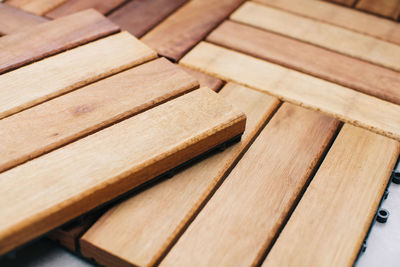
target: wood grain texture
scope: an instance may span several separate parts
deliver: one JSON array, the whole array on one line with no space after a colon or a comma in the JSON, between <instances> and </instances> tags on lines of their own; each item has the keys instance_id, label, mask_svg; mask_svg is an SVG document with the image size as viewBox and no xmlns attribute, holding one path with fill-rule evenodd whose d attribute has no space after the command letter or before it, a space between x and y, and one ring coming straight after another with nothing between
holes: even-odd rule
<instances>
[{"instance_id":1,"label":"wood grain texture","mask_svg":"<svg viewBox=\"0 0 400 267\"><path fill-rule=\"evenodd\" d=\"M340 4L348 6L353 6L357 0L326 0L324 1L329 1L333 2L337 4Z\"/></svg>"},{"instance_id":2,"label":"wood grain texture","mask_svg":"<svg viewBox=\"0 0 400 267\"><path fill-rule=\"evenodd\" d=\"M359 0L357 3L356 8L375 14L390 18L396 20L399 18L400 14L400 1L398 0L387 0L383 1L365 0Z\"/></svg>"},{"instance_id":3,"label":"wood grain texture","mask_svg":"<svg viewBox=\"0 0 400 267\"><path fill-rule=\"evenodd\" d=\"M65 2L68 0L7 0L7 4L38 15L43 15L53 9Z\"/></svg>"},{"instance_id":4,"label":"wood grain texture","mask_svg":"<svg viewBox=\"0 0 400 267\"><path fill-rule=\"evenodd\" d=\"M16 33L5 36L0 39L0 73L10 70L58 53L86 43L118 31L119 27L108 20L99 13L93 10L86 10L69 16L30 27Z\"/></svg>"},{"instance_id":5,"label":"wood grain texture","mask_svg":"<svg viewBox=\"0 0 400 267\"><path fill-rule=\"evenodd\" d=\"M4 74L0 76L0 83L2 90L0 90L0 119L8 116L62 94L95 81L144 62L157 57L156 53L127 32L123 32L108 37L45 59L35 63Z\"/></svg>"},{"instance_id":6,"label":"wood grain texture","mask_svg":"<svg viewBox=\"0 0 400 267\"><path fill-rule=\"evenodd\" d=\"M338 125L338 121L316 112L297 107L288 103L284 103L251 146L217 191L184 233L159 266L256 266L287 216L322 154L327 147L335 132Z\"/></svg>"},{"instance_id":7,"label":"wood grain texture","mask_svg":"<svg viewBox=\"0 0 400 267\"><path fill-rule=\"evenodd\" d=\"M112 10L123 4L126 0L83 0L85 1L79 0L69 0L47 13L45 15L50 18L55 19L64 16L72 14L79 11L92 8L105 15Z\"/></svg>"},{"instance_id":8,"label":"wood grain texture","mask_svg":"<svg viewBox=\"0 0 400 267\"><path fill-rule=\"evenodd\" d=\"M4 119L0 121L0 135L2 156L0 160L0 172L13 167L73 141L85 135L99 130L127 117L139 113L185 93L198 87L198 82L193 78L165 59L159 59L126 71L85 87Z\"/></svg>"},{"instance_id":9,"label":"wood grain texture","mask_svg":"<svg viewBox=\"0 0 400 267\"><path fill-rule=\"evenodd\" d=\"M263 266L353 266L385 190L400 151L400 144L396 141L350 125L345 125L342 129L330 150L312 181L266 259Z\"/></svg>"},{"instance_id":10,"label":"wood grain texture","mask_svg":"<svg viewBox=\"0 0 400 267\"><path fill-rule=\"evenodd\" d=\"M208 41L260 58L327 80L394 103L400 104L400 73L392 70L315 46L276 34L258 29L245 25L230 21L226 21L221 25L207 37Z\"/></svg>"},{"instance_id":11,"label":"wood grain texture","mask_svg":"<svg viewBox=\"0 0 400 267\"><path fill-rule=\"evenodd\" d=\"M261 129L267 119L279 103L277 99L238 85L229 84L222 89L220 94L230 103L244 111L247 117L247 126L241 142L232 146L221 152L199 162L169 179L142 192L138 195L132 197L107 212L81 239L81 252L87 257L93 258L98 262L107 266L151 266L157 263L195 215L211 194L223 180L232 166Z\"/></svg>"},{"instance_id":12,"label":"wood grain texture","mask_svg":"<svg viewBox=\"0 0 400 267\"><path fill-rule=\"evenodd\" d=\"M225 102L214 92L207 88L203 88L170 101L54 151L0 174L0 255L47 232L141 184L226 141L244 132L246 116Z\"/></svg>"},{"instance_id":13,"label":"wood grain texture","mask_svg":"<svg viewBox=\"0 0 400 267\"><path fill-rule=\"evenodd\" d=\"M215 77L209 75L202 72L198 71L179 65L178 65L180 68L198 80L201 87L207 87L215 91L219 91L220 89L223 85L223 81Z\"/></svg>"},{"instance_id":14,"label":"wood grain texture","mask_svg":"<svg viewBox=\"0 0 400 267\"><path fill-rule=\"evenodd\" d=\"M161 55L171 59L177 61L190 49L194 46L201 40L223 20L241 4L244 0L222 0L218 1L208 0L194 0L189 2L173 14L166 19L142 38L145 43L155 50Z\"/></svg>"},{"instance_id":15,"label":"wood grain texture","mask_svg":"<svg viewBox=\"0 0 400 267\"><path fill-rule=\"evenodd\" d=\"M400 106L358 92L336 84L332 83L246 55L207 43L203 42L193 49L182 59L180 63L207 73L227 81L233 81L257 90L263 91L289 102L320 111L344 121L395 139L400 140Z\"/></svg>"},{"instance_id":16,"label":"wood grain texture","mask_svg":"<svg viewBox=\"0 0 400 267\"><path fill-rule=\"evenodd\" d=\"M32 26L38 24L48 21L46 18L25 12L17 8L12 7L5 4L0 3L0 35L4 35L16 32L28 26Z\"/></svg>"},{"instance_id":17,"label":"wood grain texture","mask_svg":"<svg viewBox=\"0 0 400 267\"><path fill-rule=\"evenodd\" d=\"M132 34L137 37L141 37L147 32L180 7L188 0L136 0L129 2L111 14L110 13L109 19L116 23L123 29L128 31Z\"/></svg>"},{"instance_id":18,"label":"wood grain texture","mask_svg":"<svg viewBox=\"0 0 400 267\"><path fill-rule=\"evenodd\" d=\"M318 0L309 0L305 1L291 0L257 0L255 1L299 15L338 26L390 42L400 45L400 28L397 23L386 19L345 7Z\"/></svg>"},{"instance_id":19,"label":"wood grain texture","mask_svg":"<svg viewBox=\"0 0 400 267\"><path fill-rule=\"evenodd\" d=\"M231 18L236 21L244 23L270 31L274 32L316 45L354 57L395 70L400 71L400 46L387 42L362 34L329 24L293 14L266 6L251 2L247 2L232 14Z\"/></svg>"}]
</instances>

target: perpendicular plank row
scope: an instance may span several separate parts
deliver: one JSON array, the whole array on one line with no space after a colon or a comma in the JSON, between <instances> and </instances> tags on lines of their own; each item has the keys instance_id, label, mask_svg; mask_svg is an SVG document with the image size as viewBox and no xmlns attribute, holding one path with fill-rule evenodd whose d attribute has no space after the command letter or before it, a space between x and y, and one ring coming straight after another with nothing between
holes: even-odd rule
<instances>
[{"instance_id":1,"label":"perpendicular plank row","mask_svg":"<svg viewBox=\"0 0 400 267\"><path fill-rule=\"evenodd\" d=\"M43 15L53 9L60 5L69 0L7 0L6 4L10 5L35 14L38 15Z\"/></svg>"},{"instance_id":2,"label":"perpendicular plank row","mask_svg":"<svg viewBox=\"0 0 400 267\"><path fill-rule=\"evenodd\" d=\"M387 0L383 1L365 0L359 0L356 5L356 8L365 11L382 16L390 18L396 20L400 17L400 1L398 0Z\"/></svg>"},{"instance_id":3,"label":"perpendicular plank row","mask_svg":"<svg viewBox=\"0 0 400 267\"><path fill-rule=\"evenodd\" d=\"M270 7L252 2L247 2L231 15L231 19L236 21L277 33L296 39L351 56L398 71L400 71L400 46L387 42L362 34L329 24Z\"/></svg>"},{"instance_id":4,"label":"perpendicular plank row","mask_svg":"<svg viewBox=\"0 0 400 267\"><path fill-rule=\"evenodd\" d=\"M237 52L208 43L202 42L189 52L179 63L205 72L227 81L233 81L267 93L292 103L326 113L339 119L352 124L395 139L400 140L400 106L368 95L363 94L345 87L329 82L274 64Z\"/></svg>"},{"instance_id":5,"label":"perpendicular plank row","mask_svg":"<svg viewBox=\"0 0 400 267\"><path fill-rule=\"evenodd\" d=\"M82 238L80 242L83 255L90 258L94 258L98 263L110 266L151 266L159 262L192 219L207 200L211 193L215 191L235 162L239 160L239 156L243 153L262 128L271 114L277 107L279 103L277 99L235 84L229 84L221 90L220 95L227 101L242 110L247 115L247 124L245 132L240 143L234 145L221 152L201 161L177 174L172 178L150 188L134 196L108 211L89 230Z\"/></svg>"},{"instance_id":6,"label":"perpendicular plank row","mask_svg":"<svg viewBox=\"0 0 400 267\"><path fill-rule=\"evenodd\" d=\"M322 155L327 149L337 130L339 122L334 119L320 113L292 105L285 102L279 109L219 188L163 260L159 266L256 266L262 259L264 252L271 244L286 219L304 187L308 182Z\"/></svg>"},{"instance_id":7,"label":"perpendicular plank row","mask_svg":"<svg viewBox=\"0 0 400 267\"><path fill-rule=\"evenodd\" d=\"M206 40L232 49L306 73L359 91L400 105L400 73L386 68L316 46L273 33L228 20L222 24L208 36Z\"/></svg>"},{"instance_id":8,"label":"perpendicular plank row","mask_svg":"<svg viewBox=\"0 0 400 267\"><path fill-rule=\"evenodd\" d=\"M389 180L400 151L400 146L399 142L353 126L345 124L332 146L323 162L299 203L264 262L263 267L278 266L353 266L376 212Z\"/></svg>"},{"instance_id":9,"label":"perpendicular plank row","mask_svg":"<svg viewBox=\"0 0 400 267\"><path fill-rule=\"evenodd\" d=\"M4 74L0 75L0 85L2 89L0 92L0 119L8 116L57 96L118 72L152 59L156 57L156 53L127 32L123 32L107 37L53 56Z\"/></svg>"},{"instance_id":10,"label":"perpendicular plank row","mask_svg":"<svg viewBox=\"0 0 400 267\"><path fill-rule=\"evenodd\" d=\"M110 77L54 99L6 118L0 121L0 135L2 156L0 160L0 172L13 167L38 156L119 121L129 116L137 114L164 102L188 92L198 86L198 82L178 67L164 59L158 59Z\"/></svg>"},{"instance_id":11,"label":"perpendicular plank row","mask_svg":"<svg viewBox=\"0 0 400 267\"><path fill-rule=\"evenodd\" d=\"M246 118L244 114L226 102L209 88L202 88L167 102L65 146L0 174L0 254L3 254L22 244L51 230L92 209L189 160L205 152L218 145L242 134L245 127Z\"/></svg>"}]
</instances>

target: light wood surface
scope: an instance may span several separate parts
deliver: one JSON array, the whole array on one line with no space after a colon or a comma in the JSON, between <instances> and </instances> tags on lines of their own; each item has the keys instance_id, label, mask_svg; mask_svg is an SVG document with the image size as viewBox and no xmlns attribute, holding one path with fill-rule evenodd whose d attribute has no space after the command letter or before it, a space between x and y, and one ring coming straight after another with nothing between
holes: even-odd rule
<instances>
[{"instance_id":1,"label":"light wood surface","mask_svg":"<svg viewBox=\"0 0 400 267\"><path fill-rule=\"evenodd\" d=\"M49 12L45 14L47 18L48 17L53 19L68 15L80 11L87 9L92 8L103 14L106 14L115 8L123 4L127 0L105 0L107 1L101 0L68 0L59 6Z\"/></svg>"},{"instance_id":2,"label":"light wood surface","mask_svg":"<svg viewBox=\"0 0 400 267\"><path fill-rule=\"evenodd\" d=\"M122 119L144 111L189 91L198 86L198 82L179 68L165 59L159 59L126 71L85 87L9 117L0 121L0 135L2 156L0 160L0 172L13 167L88 134L110 125Z\"/></svg>"},{"instance_id":3,"label":"light wood surface","mask_svg":"<svg viewBox=\"0 0 400 267\"><path fill-rule=\"evenodd\" d=\"M358 92L336 84L332 83L249 56L210 44L203 42L193 49L182 59L180 63L218 77L227 81L233 81L258 90L263 91L295 104L320 111L338 118L344 121L396 139L400 141L400 106Z\"/></svg>"},{"instance_id":4,"label":"light wood surface","mask_svg":"<svg viewBox=\"0 0 400 267\"><path fill-rule=\"evenodd\" d=\"M194 70L190 68L185 67L181 65L178 65L180 68L198 80L201 87L207 87L215 91L219 91L223 85L223 81L213 76L205 74L205 73Z\"/></svg>"},{"instance_id":5,"label":"light wood surface","mask_svg":"<svg viewBox=\"0 0 400 267\"><path fill-rule=\"evenodd\" d=\"M276 9L263 5L251 2L247 2L232 14L231 18L236 21L244 23L267 30L320 46L335 51L395 70L400 71L400 46L339 27Z\"/></svg>"},{"instance_id":6,"label":"light wood surface","mask_svg":"<svg viewBox=\"0 0 400 267\"><path fill-rule=\"evenodd\" d=\"M4 36L0 40L0 73L10 70L58 53L86 43L118 31L119 27L94 10L86 10L69 16L30 27L9 35Z\"/></svg>"},{"instance_id":7,"label":"light wood surface","mask_svg":"<svg viewBox=\"0 0 400 267\"><path fill-rule=\"evenodd\" d=\"M356 8L369 12L396 20L399 18L400 14L400 1L398 0L386 0L382 1L368 0L359 0L356 5Z\"/></svg>"},{"instance_id":8,"label":"light wood surface","mask_svg":"<svg viewBox=\"0 0 400 267\"><path fill-rule=\"evenodd\" d=\"M210 195L224 179L228 171L262 128L268 118L279 103L277 99L238 85L229 84L222 89L220 94L230 103L246 113L247 119L246 130L240 143L236 144L224 151L209 157L177 174L173 178L156 185L125 201L109 211L81 238L81 251L87 257L94 258L97 262L110 266L132 265L141 266L150 266L157 263L195 215Z\"/></svg>"},{"instance_id":9,"label":"light wood surface","mask_svg":"<svg viewBox=\"0 0 400 267\"><path fill-rule=\"evenodd\" d=\"M299 15L345 28L354 31L371 36L400 45L400 28L398 23L363 12L324 1L318 0L308 0L304 1L294 0L256 0L256 2L262 3L274 7ZM385 1L375 1L378 3L382 3Z\"/></svg>"},{"instance_id":10,"label":"light wood surface","mask_svg":"<svg viewBox=\"0 0 400 267\"><path fill-rule=\"evenodd\" d=\"M0 119L13 114L54 97L113 74L156 57L156 53L127 32L123 32L108 37L45 59L32 64L4 74L0 75Z\"/></svg>"},{"instance_id":11,"label":"light wood surface","mask_svg":"<svg viewBox=\"0 0 400 267\"><path fill-rule=\"evenodd\" d=\"M400 151L400 144L396 141L350 125L345 124L315 176L267 257L263 266L353 266L356 258L373 219L390 177Z\"/></svg>"},{"instance_id":12,"label":"light wood surface","mask_svg":"<svg viewBox=\"0 0 400 267\"><path fill-rule=\"evenodd\" d=\"M60 5L69 0L7 0L7 4L38 15L43 15L53 9Z\"/></svg>"},{"instance_id":13,"label":"light wood surface","mask_svg":"<svg viewBox=\"0 0 400 267\"><path fill-rule=\"evenodd\" d=\"M316 112L289 104L284 103L254 142L220 187L163 260L159 266L256 266L260 261L265 251L282 225L321 156L326 149L338 126L338 121Z\"/></svg>"},{"instance_id":14,"label":"light wood surface","mask_svg":"<svg viewBox=\"0 0 400 267\"><path fill-rule=\"evenodd\" d=\"M245 127L245 115L226 102L212 90L203 88L170 101L54 151L0 174L0 255L28 241L45 233L139 185L226 141L243 132Z\"/></svg>"},{"instance_id":15,"label":"light wood surface","mask_svg":"<svg viewBox=\"0 0 400 267\"><path fill-rule=\"evenodd\" d=\"M36 16L36 15L25 12L17 8L12 7L5 4L0 3L0 35L4 35L16 32L28 26L32 27L31 26L42 23L47 21L47 19L40 16Z\"/></svg>"},{"instance_id":16,"label":"light wood surface","mask_svg":"<svg viewBox=\"0 0 400 267\"><path fill-rule=\"evenodd\" d=\"M260 58L327 80L397 104L400 104L400 73L395 71L319 47L273 33L231 21L225 21L207 37L208 41Z\"/></svg>"},{"instance_id":17,"label":"light wood surface","mask_svg":"<svg viewBox=\"0 0 400 267\"><path fill-rule=\"evenodd\" d=\"M221 0L217 1L211 0L192 0L163 21L152 30L143 36L142 40L161 55L171 59L177 61L190 49L194 46L201 40L214 28L241 4L244 0Z\"/></svg>"}]
</instances>

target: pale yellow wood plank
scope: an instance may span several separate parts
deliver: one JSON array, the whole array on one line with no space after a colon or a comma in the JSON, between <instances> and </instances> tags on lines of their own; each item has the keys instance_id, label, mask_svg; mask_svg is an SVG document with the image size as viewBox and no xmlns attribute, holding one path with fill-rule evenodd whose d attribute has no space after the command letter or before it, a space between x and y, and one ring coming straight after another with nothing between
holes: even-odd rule
<instances>
[{"instance_id":1,"label":"pale yellow wood plank","mask_svg":"<svg viewBox=\"0 0 400 267\"><path fill-rule=\"evenodd\" d=\"M350 125L344 126L312 181L264 262L263 267L270 266L353 266L355 260L372 221L392 172L400 151L400 144L396 141Z\"/></svg>"},{"instance_id":2,"label":"pale yellow wood plank","mask_svg":"<svg viewBox=\"0 0 400 267\"><path fill-rule=\"evenodd\" d=\"M177 174L171 179L165 181L131 198L107 212L81 239L81 251L85 257L93 258L99 263L109 266L133 265L142 266L150 266L159 261L161 256L165 254L167 250L184 229L203 204L225 177L227 172L238 159L239 155L246 149L279 103L277 99L253 90L233 84L229 84L222 89L220 94L230 103L244 111L247 117L247 126L241 142L230 147L223 152L214 155Z\"/></svg>"},{"instance_id":3,"label":"pale yellow wood plank","mask_svg":"<svg viewBox=\"0 0 400 267\"><path fill-rule=\"evenodd\" d=\"M43 15L53 9L67 1L68 0L8 0L6 3L12 6L17 7L23 10L39 15Z\"/></svg>"},{"instance_id":4,"label":"pale yellow wood plank","mask_svg":"<svg viewBox=\"0 0 400 267\"><path fill-rule=\"evenodd\" d=\"M285 100L302 106L320 111L336 117L344 121L396 139L400 141L400 106L358 92L336 84L332 83L252 57L207 43L203 42L193 49L181 60L181 64L200 70L225 80L237 82L244 85L273 95Z\"/></svg>"},{"instance_id":5,"label":"pale yellow wood plank","mask_svg":"<svg viewBox=\"0 0 400 267\"><path fill-rule=\"evenodd\" d=\"M247 2L231 15L231 19L257 27L291 37L305 42L310 43L377 64L389 68L400 71L400 46L339 27L276 9L263 5L251 2Z\"/></svg>"},{"instance_id":6,"label":"pale yellow wood plank","mask_svg":"<svg viewBox=\"0 0 400 267\"><path fill-rule=\"evenodd\" d=\"M7 73L0 75L0 119L47 100L56 96L67 92L89 83L157 57L156 53L127 32L123 32L108 37L68 51Z\"/></svg>"},{"instance_id":7,"label":"pale yellow wood plank","mask_svg":"<svg viewBox=\"0 0 400 267\"><path fill-rule=\"evenodd\" d=\"M0 174L0 255L92 209L206 151L242 133L245 127L245 115L226 102L211 89L203 88L170 101L54 151Z\"/></svg>"}]
</instances>

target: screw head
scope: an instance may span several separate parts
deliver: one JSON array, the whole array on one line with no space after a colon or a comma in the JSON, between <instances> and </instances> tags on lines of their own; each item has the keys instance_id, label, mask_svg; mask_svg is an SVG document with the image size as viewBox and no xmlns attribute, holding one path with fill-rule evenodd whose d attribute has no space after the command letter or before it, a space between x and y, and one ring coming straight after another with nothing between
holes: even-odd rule
<instances>
[{"instance_id":1,"label":"screw head","mask_svg":"<svg viewBox=\"0 0 400 267\"><path fill-rule=\"evenodd\" d=\"M378 214L377 212L377 216L376 218L377 222L382 223L386 223L390 214L388 210L384 209L379 209Z\"/></svg>"}]
</instances>

